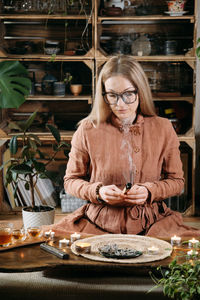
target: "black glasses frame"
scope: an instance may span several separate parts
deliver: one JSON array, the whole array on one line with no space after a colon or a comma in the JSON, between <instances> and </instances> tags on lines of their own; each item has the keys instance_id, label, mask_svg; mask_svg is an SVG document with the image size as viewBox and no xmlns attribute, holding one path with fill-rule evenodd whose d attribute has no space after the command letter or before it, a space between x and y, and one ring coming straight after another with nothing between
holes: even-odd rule
<instances>
[{"instance_id":1,"label":"black glasses frame","mask_svg":"<svg viewBox=\"0 0 200 300\"><path fill-rule=\"evenodd\" d=\"M102 93L103 98L106 103L110 105L117 105L117 104L119 100L119 98L121 98L125 104L130 104L134 103L137 99L137 98L138 97L135 97L134 101L130 102L127 103L125 99L124 98L124 94L128 92L134 93L136 95L134 96L137 96L138 92L138 90L136 89L134 90L129 90L122 93L108 92L106 92ZM111 93L115 95L116 95L117 99L115 103L110 103L107 99L107 94L108 94Z\"/></svg>"}]
</instances>

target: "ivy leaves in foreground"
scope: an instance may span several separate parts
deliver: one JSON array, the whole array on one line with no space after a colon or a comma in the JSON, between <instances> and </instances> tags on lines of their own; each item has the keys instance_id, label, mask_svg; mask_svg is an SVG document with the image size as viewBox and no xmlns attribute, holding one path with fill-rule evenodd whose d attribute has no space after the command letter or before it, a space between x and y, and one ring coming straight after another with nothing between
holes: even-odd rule
<instances>
[{"instance_id":1,"label":"ivy leaves in foreground","mask_svg":"<svg viewBox=\"0 0 200 300\"><path fill-rule=\"evenodd\" d=\"M151 271L150 275L156 286L152 288L154 289L162 286L164 295L172 299L183 300L191 300L200 299L200 261L195 259L195 260L188 260L180 265L175 258L169 265L167 269L163 270L161 266L156 269L160 271L162 278L157 278ZM149 292L153 291L151 289Z\"/></svg>"}]
</instances>

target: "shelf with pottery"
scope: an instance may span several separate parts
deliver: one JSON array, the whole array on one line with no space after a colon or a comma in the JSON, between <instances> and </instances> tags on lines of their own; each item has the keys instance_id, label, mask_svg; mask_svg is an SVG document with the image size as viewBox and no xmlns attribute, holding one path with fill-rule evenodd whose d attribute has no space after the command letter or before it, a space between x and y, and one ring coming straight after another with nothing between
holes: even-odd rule
<instances>
[{"instance_id":1,"label":"shelf with pottery","mask_svg":"<svg viewBox=\"0 0 200 300\"><path fill-rule=\"evenodd\" d=\"M31 96L27 97L27 100L32 101L64 101L87 101L89 105L90 104L92 103L92 96L90 95L77 95L79 96L71 95L67 95L60 97L44 95L33 95L35 96Z\"/></svg>"}]
</instances>

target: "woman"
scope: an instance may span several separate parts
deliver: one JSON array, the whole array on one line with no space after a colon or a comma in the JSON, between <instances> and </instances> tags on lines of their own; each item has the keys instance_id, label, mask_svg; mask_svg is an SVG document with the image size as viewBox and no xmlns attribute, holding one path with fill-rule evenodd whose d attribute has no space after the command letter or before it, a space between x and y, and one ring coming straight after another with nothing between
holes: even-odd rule
<instances>
[{"instance_id":1,"label":"woman","mask_svg":"<svg viewBox=\"0 0 200 300\"><path fill-rule=\"evenodd\" d=\"M114 233L141 234L162 237L167 237L175 234L188 235L195 232L195 229L184 226L180 214L169 209L162 200L182 193L184 186L184 181L179 149L179 143L175 132L169 120L156 116L148 81L140 65L130 56L119 55L111 58L103 67L100 73L97 85L95 103L89 116L80 122L79 126L73 137L71 150L64 180L64 185L66 192L88 201L85 205L66 217L59 223L50 227L60 233L75 231L95 234ZM128 181L132 187L127 191L123 190Z\"/></svg>"}]
</instances>

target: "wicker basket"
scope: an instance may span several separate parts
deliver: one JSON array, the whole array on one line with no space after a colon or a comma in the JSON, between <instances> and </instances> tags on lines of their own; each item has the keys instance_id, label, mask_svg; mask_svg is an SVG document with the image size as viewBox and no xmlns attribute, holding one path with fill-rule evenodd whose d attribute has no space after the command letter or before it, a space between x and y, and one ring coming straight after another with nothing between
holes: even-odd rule
<instances>
[{"instance_id":1,"label":"wicker basket","mask_svg":"<svg viewBox=\"0 0 200 300\"><path fill-rule=\"evenodd\" d=\"M83 205L87 203L86 201L75 197L71 195L66 193L63 189L60 193L61 205L62 212L72 212L77 209Z\"/></svg>"}]
</instances>

